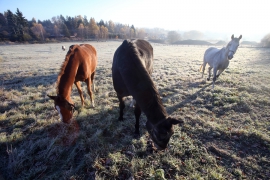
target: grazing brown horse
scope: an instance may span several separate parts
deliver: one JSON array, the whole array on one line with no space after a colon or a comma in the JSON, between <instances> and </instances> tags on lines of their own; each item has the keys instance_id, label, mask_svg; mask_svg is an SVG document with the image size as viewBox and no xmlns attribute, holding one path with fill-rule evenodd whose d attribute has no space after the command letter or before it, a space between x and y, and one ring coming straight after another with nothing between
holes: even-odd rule
<instances>
[{"instance_id":1,"label":"grazing brown horse","mask_svg":"<svg viewBox=\"0 0 270 180\"><path fill-rule=\"evenodd\" d=\"M155 145L159 149L165 149L173 133L173 125L181 123L181 121L169 117L161 101L158 91L153 82L150 76L153 70L153 49L151 45L147 41L143 40L125 40L117 49L114 55L112 69L112 75L114 88L117 94L119 101L120 113L119 120L123 120L123 109L125 108L124 99L122 99L126 96L132 95L136 101L135 108L134 112L136 120L135 129L135 134L139 134L139 119L142 111L146 114L147 120L146 127Z\"/></svg>"},{"instance_id":2,"label":"grazing brown horse","mask_svg":"<svg viewBox=\"0 0 270 180\"><path fill-rule=\"evenodd\" d=\"M97 63L97 54L96 49L92 46L88 44L83 44L79 45L74 45L70 46L69 51L68 51L58 76L57 85L57 96L47 96L54 100L55 106L59 113L61 120L66 123L69 123L72 117L74 106L72 102L70 97L73 83L75 84L77 88L80 95L82 106L84 106L84 101L83 94L81 88L80 81L84 81L87 85L88 93L90 97L93 108L94 106L94 102L92 93L91 84L93 83L93 88L95 92L95 86L93 82Z\"/></svg>"}]
</instances>

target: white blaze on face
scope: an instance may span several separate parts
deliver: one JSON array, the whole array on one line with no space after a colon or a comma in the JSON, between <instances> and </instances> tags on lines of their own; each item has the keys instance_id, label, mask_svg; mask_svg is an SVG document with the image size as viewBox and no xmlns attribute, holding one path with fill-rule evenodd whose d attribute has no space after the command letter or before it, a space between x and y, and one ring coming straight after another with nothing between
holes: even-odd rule
<instances>
[{"instance_id":1,"label":"white blaze on face","mask_svg":"<svg viewBox=\"0 0 270 180\"><path fill-rule=\"evenodd\" d=\"M134 98L131 102L130 107L131 107L135 106L136 102L136 100Z\"/></svg>"},{"instance_id":2,"label":"white blaze on face","mask_svg":"<svg viewBox=\"0 0 270 180\"><path fill-rule=\"evenodd\" d=\"M63 122L63 117L61 113L60 108L59 106L56 106L56 108L60 116L60 118Z\"/></svg>"}]
</instances>

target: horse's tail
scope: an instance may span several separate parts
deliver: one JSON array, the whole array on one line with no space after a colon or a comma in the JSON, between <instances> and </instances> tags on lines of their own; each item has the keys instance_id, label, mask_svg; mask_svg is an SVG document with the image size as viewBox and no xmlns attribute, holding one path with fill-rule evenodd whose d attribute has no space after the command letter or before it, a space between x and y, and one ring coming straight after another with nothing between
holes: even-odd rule
<instances>
[{"instance_id":1,"label":"horse's tail","mask_svg":"<svg viewBox=\"0 0 270 180\"><path fill-rule=\"evenodd\" d=\"M200 67L199 72L202 72L203 63Z\"/></svg>"}]
</instances>

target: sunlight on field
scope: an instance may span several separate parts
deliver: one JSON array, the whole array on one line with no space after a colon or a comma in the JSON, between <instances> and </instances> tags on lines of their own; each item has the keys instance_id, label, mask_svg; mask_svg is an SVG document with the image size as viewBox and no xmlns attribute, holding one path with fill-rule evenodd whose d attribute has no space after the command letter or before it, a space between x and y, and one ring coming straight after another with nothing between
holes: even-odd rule
<instances>
[{"instance_id":1,"label":"sunlight on field","mask_svg":"<svg viewBox=\"0 0 270 180\"><path fill-rule=\"evenodd\" d=\"M35 45L19 45L1 46L0 53L0 146L1 160L0 167L2 176L7 179L60 179L138 179L157 178L159 172L164 172L165 179L267 179L270 175L270 80L269 76L270 58L270 49L260 48L239 48L229 66L217 80L215 89L212 89L211 81L206 81L206 73L203 79L199 70L202 63L203 55L208 46L179 46L156 44L152 43L154 50L154 71L152 75L153 81L157 86L164 105L168 113L173 117L184 120L184 125L176 127L168 149L164 151L160 151L150 148L151 141L145 127L146 117L141 116L141 137L137 139L133 137L135 121L133 110L129 105L130 99L126 99L127 106L124 113L125 120L120 123L117 119L119 114L118 101L112 83L111 71L113 54L121 42L116 40L109 42L88 42L96 48L98 53L98 65L95 80L97 87L95 98L96 107L92 109L86 89L86 84L82 83L84 97L86 97L86 107L81 107L79 94L74 86L72 92L72 99L76 105L74 116L75 121L70 125L63 124L60 120L59 116L47 94L56 95L55 84L59 70L67 51L62 51L61 46L69 47L72 43L39 44Z\"/></svg>"}]
</instances>

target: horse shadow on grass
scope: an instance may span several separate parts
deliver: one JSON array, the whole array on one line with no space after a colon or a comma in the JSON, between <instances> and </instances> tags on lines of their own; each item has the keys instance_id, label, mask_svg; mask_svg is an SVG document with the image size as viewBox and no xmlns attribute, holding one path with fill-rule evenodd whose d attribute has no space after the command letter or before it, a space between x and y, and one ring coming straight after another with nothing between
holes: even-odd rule
<instances>
[{"instance_id":1,"label":"horse shadow on grass","mask_svg":"<svg viewBox=\"0 0 270 180\"><path fill-rule=\"evenodd\" d=\"M270 140L267 136L263 136L254 132L255 133L245 133L240 130L229 130L217 128L213 125L211 125L211 114L209 117L209 120L203 120L197 117L200 116L200 111L197 112L191 116L189 114L182 113L182 118L185 119L185 126L181 128L181 131L189 135L197 142L199 147L205 148L207 152L215 157L217 161L217 164L222 166L228 169L235 168L239 168L243 170L247 176L264 179L269 176L270 168L269 170L270 161L265 159L270 159L270 154L269 150ZM168 114L178 114L179 110L187 105L194 107L194 109L190 108L190 111L196 111L195 108L205 108L215 113L217 118L222 118L223 114L231 109L222 108L224 106L206 105L200 104L196 104L196 98L212 84L207 84L191 95L187 95L185 100L177 104L167 108ZM234 109L236 113L247 113L249 112L247 108L241 109ZM259 169L257 168L250 167L248 163L250 161L256 161L256 165L260 167ZM190 86L197 87L198 83L195 83ZM204 131L194 128L199 127L206 130ZM257 157L266 157L264 158L259 158ZM209 116L205 114L207 118ZM251 171L247 170L250 169Z\"/></svg>"},{"instance_id":2,"label":"horse shadow on grass","mask_svg":"<svg viewBox=\"0 0 270 180\"><path fill-rule=\"evenodd\" d=\"M181 108L185 106L185 105L190 103L194 100L204 91L206 91L204 90L213 84L210 84L212 83L208 84L204 86L199 90L191 95L189 95L181 102L171 107L168 107L167 110L169 114L173 113L175 111L179 108ZM199 87L197 86L201 83L193 83L188 86L190 87ZM210 106L209 108L211 109Z\"/></svg>"},{"instance_id":3,"label":"horse shadow on grass","mask_svg":"<svg viewBox=\"0 0 270 180\"><path fill-rule=\"evenodd\" d=\"M136 156L143 158L153 153L143 149L144 146L140 140L133 137L135 128L135 118L133 114L133 108L126 108L125 121L118 121L118 107L108 109L104 109L99 112L89 115L75 115L75 120L70 124L66 124L52 119L54 123L45 126L40 123L35 123L36 119L30 119L25 123L13 128L16 132L10 132L6 129L0 133L6 133L8 138L6 142L0 142L1 150L1 159L4 160L0 167L3 176L7 179L27 178L26 179L51 177L56 179L63 178L69 178L76 174L85 179L95 179L97 173L101 177L112 177L120 179L127 179L131 176L131 172L120 168L117 176L113 176L109 170L113 163L113 158L109 155L118 152L121 154L121 158L131 161ZM141 126L140 130L142 135L146 134L145 123L145 117L141 117ZM13 125L5 122L6 125ZM20 166L21 162L25 165ZM25 177L20 176L23 173ZM136 143L133 142L135 139ZM103 169L105 167L108 169Z\"/></svg>"},{"instance_id":4,"label":"horse shadow on grass","mask_svg":"<svg viewBox=\"0 0 270 180\"><path fill-rule=\"evenodd\" d=\"M34 76L16 77L11 79L5 80L4 79L1 83L1 86L5 88L5 90L10 90L14 89L19 91L23 91L24 90L23 88L24 86L29 87L37 87L40 85L44 86L48 86L56 82L57 80L57 74L53 74L49 75L38 75ZM3 76L7 76L4 74L0 75Z\"/></svg>"}]
</instances>

